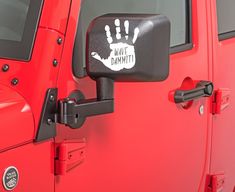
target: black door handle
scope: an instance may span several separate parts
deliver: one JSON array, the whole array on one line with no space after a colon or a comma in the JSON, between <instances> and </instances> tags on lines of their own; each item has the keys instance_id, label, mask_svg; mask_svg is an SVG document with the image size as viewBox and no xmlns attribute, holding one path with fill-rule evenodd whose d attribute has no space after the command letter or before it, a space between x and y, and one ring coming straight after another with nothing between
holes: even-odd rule
<instances>
[{"instance_id":1,"label":"black door handle","mask_svg":"<svg viewBox=\"0 0 235 192\"><path fill-rule=\"evenodd\" d=\"M208 97L212 96L214 90L214 86L212 82L206 81L199 81L201 82L197 83L196 88L191 90L176 90L174 94L174 99L175 103L183 103L189 101L190 101L203 97Z\"/></svg>"}]
</instances>

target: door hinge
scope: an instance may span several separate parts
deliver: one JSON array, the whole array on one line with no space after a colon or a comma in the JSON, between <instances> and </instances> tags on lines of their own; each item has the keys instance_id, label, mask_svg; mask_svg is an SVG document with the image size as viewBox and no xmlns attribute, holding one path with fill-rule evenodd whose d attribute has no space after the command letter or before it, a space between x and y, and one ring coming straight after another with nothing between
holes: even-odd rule
<instances>
[{"instance_id":1,"label":"door hinge","mask_svg":"<svg viewBox=\"0 0 235 192\"><path fill-rule=\"evenodd\" d=\"M230 102L230 98L231 90L229 89L218 89L220 90L216 90L214 93L212 104L212 114L214 115L219 114L229 106Z\"/></svg>"},{"instance_id":2,"label":"door hinge","mask_svg":"<svg viewBox=\"0 0 235 192\"><path fill-rule=\"evenodd\" d=\"M223 174L216 174L214 175L210 175L209 178L209 183L207 192L222 192L223 190L224 185L225 181L225 175Z\"/></svg>"},{"instance_id":3,"label":"door hinge","mask_svg":"<svg viewBox=\"0 0 235 192\"><path fill-rule=\"evenodd\" d=\"M85 158L85 154L86 152L85 147L86 149L86 143L83 141L69 141L59 144L56 148L55 168L55 175L64 175L84 162Z\"/></svg>"}]
</instances>

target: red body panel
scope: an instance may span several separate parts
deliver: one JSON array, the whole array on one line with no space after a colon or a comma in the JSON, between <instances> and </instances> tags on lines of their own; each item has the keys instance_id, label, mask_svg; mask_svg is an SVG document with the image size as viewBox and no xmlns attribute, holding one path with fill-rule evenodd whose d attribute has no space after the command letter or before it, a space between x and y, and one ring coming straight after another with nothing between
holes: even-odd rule
<instances>
[{"instance_id":1,"label":"red body panel","mask_svg":"<svg viewBox=\"0 0 235 192\"><path fill-rule=\"evenodd\" d=\"M6 63L10 66L9 72L5 73L1 71L0 80L1 83L12 87L11 82L13 78L19 78L19 84L13 88L22 95L30 106L32 110L34 116L35 132L37 130L41 114L41 111L47 89L56 87L56 82L58 77L59 67L53 67L53 60L57 59L60 65L61 60L61 56L63 49L63 44L59 45L56 41L60 36L63 40L64 36L56 31L58 30L64 31L63 27L52 29L50 24L43 23L45 17L51 17L48 13L55 14L50 8L54 6L53 1L45 1L44 6L42 12L46 14L42 14L41 19L40 26L38 30L31 61L29 62L23 62L8 60L0 60L0 64L1 66ZM70 7L67 7L67 14L58 14L56 20L56 26L63 25L63 20L67 20L68 15ZM31 139L35 138L35 133ZM57 9L54 10L58 13ZM64 9L63 13L66 11Z\"/></svg>"},{"instance_id":2,"label":"red body panel","mask_svg":"<svg viewBox=\"0 0 235 192\"><path fill-rule=\"evenodd\" d=\"M224 173L225 177L225 181L223 190L227 192L235 190L235 181L234 183L235 175L235 166L234 164L235 160L235 156L233 152L235 148L235 142L234 138L235 132L235 120L234 116L235 102L235 85L234 81L235 61L235 56L234 52L235 48L235 39L233 38L223 41L219 41L218 36L216 8L216 1L214 0L212 2L212 14L211 16L213 24L212 28L213 34L212 38L213 44L213 60L214 64L213 73L213 82L215 83L216 89L228 89L232 91L229 94L229 104L220 114L213 117L213 124L212 145L211 168L211 174L215 174Z\"/></svg>"},{"instance_id":3,"label":"red body panel","mask_svg":"<svg viewBox=\"0 0 235 192\"><path fill-rule=\"evenodd\" d=\"M15 166L19 170L20 178L19 184L14 191L43 191L47 192L54 191L54 147L51 141L33 144L37 131L44 101L47 89L56 87L56 82L58 77L59 67L53 67L53 60L57 59L60 65L63 48L63 42L60 46L57 41L60 36L64 41L64 34L66 30L67 20L70 8L70 1L57 1L45 0L42 12L41 20L37 32L32 57L29 62L22 62L4 59L0 59L0 66L7 63L10 67L7 73L0 71L0 80L1 84L0 89L0 103L1 107L0 112L0 127L1 131L0 135L0 178L2 179L4 170L10 166ZM13 86L11 82L13 78L19 79L19 84ZM1 182L0 187L0 191L5 191ZM7 102L11 102L13 106L6 106ZM26 105L28 105L28 111L24 112ZM46 20L50 18L52 20Z\"/></svg>"},{"instance_id":4,"label":"red body panel","mask_svg":"<svg viewBox=\"0 0 235 192\"><path fill-rule=\"evenodd\" d=\"M1 126L1 130L5 129L4 130L4 134L0 134L0 152L7 149L15 147L18 145L21 145L28 142L32 142L32 138L34 137L34 123L33 114L29 105L21 95L20 95L14 90L8 87L1 85L0 86L0 112Z\"/></svg>"},{"instance_id":5,"label":"red body panel","mask_svg":"<svg viewBox=\"0 0 235 192\"><path fill-rule=\"evenodd\" d=\"M78 23L81 4L81 0L45 0L31 60L27 62L0 59L0 67L4 64L9 64L10 70L6 73L0 71L0 180L5 169L10 166L19 168L20 180L15 192L54 192L76 191L89 192L174 192L200 192L209 191L210 175L214 175L211 180L214 186L219 179L220 188L227 192L231 192L234 187L235 171L233 150L235 146L233 108L234 88L233 77L235 54L235 38L220 43L217 34L216 0L210 1L192 0L192 13L193 49L171 55L170 74L166 81L158 83L115 83L115 110L113 114L89 118L81 129L72 130L62 125L57 125L57 137L53 140L38 143L34 142L41 116L43 104L46 92L49 88L58 88L58 99L66 98L74 90L81 90L87 98L96 97L96 89L94 81L89 78L75 79L71 68L74 42ZM209 80L214 82L216 90L229 90L229 105L218 115L213 116L213 99L202 98L186 105L176 105L169 96L177 88L193 88L196 82L201 80ZM19 79L19 85L12 86L11 81L14 77ZM52 66L55 58L59 63L57 67ZM57 43L58 38L62 38L62 44ZM4 190L0 183L0 192Z\"/></svg>"},{"instance_id":6,"label":"red body panel","mask_svg":"<svg viewBox=\"0 0 235 192\"><path fill-rule=\"evenodd\" d=\"M71 130L66 127L58 126L58 132L57 143L64 139L69 140L86 138L87 142L87 152L85 162L76 169L72 170L65 176L57 176L56 183L56 191L65 191L65 189L71 191L123 191L127 192L134 191L139 192L146 191L150 192L161 191L167 192L174 191L197 191L201 187L204 191L204 185L209 168L208 163L207 149L209 140L208 130L209 106L206 99L202 99L194 102L191 108L187 110L170 102L168 99L169 92L179 87L185 78L189 77L193 80L208 80L209 68L207 64L209 59L207 49L208 45L207 28L207 23L205 19L207 17L206 6L206 2L200 1L193 1L193 35L194 47L192 50L177 54L171 56L171 70L170 75L167 81L160 83L115 83L115 114L90 118L80 130ZM94 81L87 79L78 80L76 85L71 75L72 73L64 64L60 72L58 84L60 97L63 98L76 88L83 91L87 98L95 97L95 90ZM68 26L68 32L66 36L65 45L66 48L63 55L62 63L71 63L71 56L72 46L70 40L74 38L74 20L73 15L78 16L73 12L75 8L72 4L71 17ZM205 111L203 116L199 115L199 106L205 105Z\"/></svg>"},{"instance_id":7,"label":"red body panel","mask_svg":"<svg viewBox=\"0 0 235 192\"><path fill-rule=\"evenodd\" d=\"M47 8L43 10L42 15L41 21L40 23L40 27L57 31L62 34L65 34L67 25L67 20L71 3L70 0L52 0L50 1L45 1L44 3L44 7Z\"/></svg>"},{"instance_id":8,"label":"red body panel","mask_svg":"<svg viewBox=\"0 0 235 192\"><path fill-rule=\"evenodd\" d=\"M19 174L19 182L17 187L13 192L24 192L22 191L29 192L50 192L54 191L54 162L52 157L54 156L53 145L51 141L43 143L39 144L29 144L16 148L12 149L0 154L0 173L1 178L6 168L13 165L18 168ZM6 191L3 187L1 181L0 190L1 192Z\"/></svg>"}]
</instances>

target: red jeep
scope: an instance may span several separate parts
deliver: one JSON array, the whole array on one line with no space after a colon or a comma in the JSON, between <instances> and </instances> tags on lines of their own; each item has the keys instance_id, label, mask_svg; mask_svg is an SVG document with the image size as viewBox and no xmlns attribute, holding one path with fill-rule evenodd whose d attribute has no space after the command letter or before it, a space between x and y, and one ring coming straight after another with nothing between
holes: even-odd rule
<instances>
[{"instance_id":1,"label":"red jeep","mask_svg":"<svg viewBox=\"0 0 235 192\"><path fill-rule=\"evenodd\" d=\"M118 0L0 0L0 181L0 191L29 192L192 192L233 192L235 184L235 119L233 114L235 110L235 85L234 81L235 67L235 1L231 0Z\"/></svg>"}]
</instances>

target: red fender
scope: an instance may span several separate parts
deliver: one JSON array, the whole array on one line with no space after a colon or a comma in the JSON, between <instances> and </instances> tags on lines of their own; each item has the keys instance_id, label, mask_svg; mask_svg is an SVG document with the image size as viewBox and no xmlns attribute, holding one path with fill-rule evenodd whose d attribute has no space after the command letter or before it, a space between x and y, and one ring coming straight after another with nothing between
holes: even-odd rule
<instances>
[{"instance_id":1,"label":"red fender","mask_svg":"<svg viewBox=\"0 0 235 192\"><path fill-rule=\"evenodd\" d=\"M0 134L0 152L29 142L32 142L34 135L35 130L33 114L29 105L23 97L14 90L13 89L0 84L0 129L4 129L4 134Z\"/></svg>"}]
</instances>

